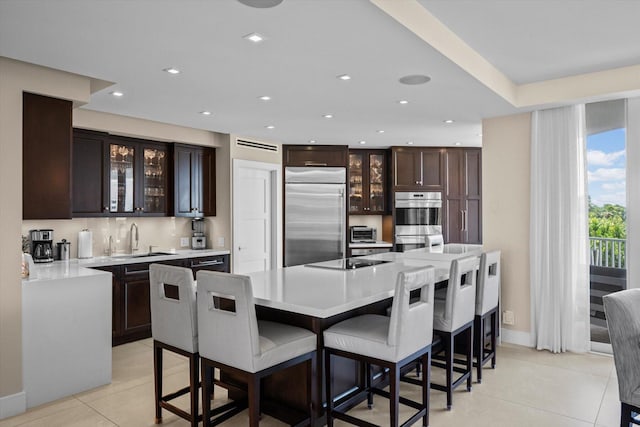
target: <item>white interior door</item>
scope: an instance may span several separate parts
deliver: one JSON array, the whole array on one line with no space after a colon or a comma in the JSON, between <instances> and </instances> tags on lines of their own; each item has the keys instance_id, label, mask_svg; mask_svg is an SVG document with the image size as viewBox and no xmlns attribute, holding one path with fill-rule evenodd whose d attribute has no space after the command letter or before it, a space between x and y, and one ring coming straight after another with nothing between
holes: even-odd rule
<instances>
[{"instance_id":1,"label":"white interior door","mask_svg":"<svg viewBox=\"0 0 640 427\"><path fill-rule=\"evenodd\" d=\"M277 165L266 165L261 163L244 161L242 162L234 163L234 171L233 226L234 230L233 243L233 272L238 274L268 270L276 267L277 254L275 241L277 233L274 232L276 203L276 190L275 183L277 175L274 169Z\"/></svg>"}]
</instances>

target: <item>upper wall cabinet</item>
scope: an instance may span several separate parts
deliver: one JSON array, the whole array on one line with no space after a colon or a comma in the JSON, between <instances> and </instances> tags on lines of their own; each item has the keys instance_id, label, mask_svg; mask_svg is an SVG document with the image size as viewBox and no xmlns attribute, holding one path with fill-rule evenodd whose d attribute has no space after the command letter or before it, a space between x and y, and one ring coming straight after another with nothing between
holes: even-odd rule
<instances>
[{"instance_id":1,"label":"upper wall cabinet","mask_svg":"<svg viewBox=\"0 0 640 427\"><path fill-rule=\"evenodd\" d=\"M174 144L174 215L188 217L216 216L215 168L215 149L212 148L180 144Z\"/></svg>"},{"instance_id":2,"label":"upper wall cabinet","mask_svg":"<svg viewBox=\"0 0 640 427\"><path fill-rule=\"evenodd\" d=\"M413 190L420 191L441 191L444 189L445 175L445 154L446 150L441 148L413 148L393 147L392 152L392 173L394 190L401 191L409 191Z\"/></svg>"},{"instance_id":3,"label":"upper wall cabinet","mask_svg":"<svg viewBox=\"0 0 640 427\"><path fill-rule=\"evenodd\" d=\"M283 166L322 167L348 167L348 146L328 145L314 145L310 146L294 145L283 145Z\"/></svg>"},{"instance_id":4,"label":"upper wall cabinet","mask_svg":"<svg viewBox=\"0 0 640 427\"><path fill-rule=\"evenodd\" d=\"M23 219L68 219L72 217L71 176L72 102L24 92L23 97L23 210Z\"/></svg>"},{"instance_id":5,"label":"upper wall cabinet","mask_svg":"<svg viewBox=\"0 0 640 427\"><path fill-rule=\"evenodd\" d=\"M167 216L170 197L169 180L171 164L169 160L169 145L165 143L110 135L106 133L74 129L73 152L73 217L108 216Z\"/></svg>"},{"instance_id":6,"label":"upper wall cabinet","mask_svg":"<svg viewBox=\"0 0 640 427\"><path fill-rule=\"evenodd\" d=\"M349 150L349 214L374 214L379 215L387 213L388 208L387 203L387 175L386 171L387 157L387 152L384 150Z\"/></svg>"}]
</instances>

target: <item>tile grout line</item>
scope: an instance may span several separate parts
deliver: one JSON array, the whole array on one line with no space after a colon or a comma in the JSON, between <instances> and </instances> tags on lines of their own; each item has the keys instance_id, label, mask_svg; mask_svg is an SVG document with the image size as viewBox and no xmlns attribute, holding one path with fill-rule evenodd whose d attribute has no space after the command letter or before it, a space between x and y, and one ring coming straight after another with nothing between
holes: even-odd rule
<instances>
[{"instance_id":1,"label":"tile grout line","mask_svg":"<svg viewBox=\"0 0 640 427\"><path fill-rule=\"evenodd\" d=\"M612 380L613 376L613 371L615 368L614 366L610 372L608 380L602 395L595 422L594 420L594 427L596 426L600 415L606 394L608 388Z\"/></svg>"},{"instance_id":2,"label":"tile grout line","mask_svg":"<svg viewBox=\"0 0 640 427\"><path fill-rule=\"evenodd\" d=\"M85 403L85 407L86 406L94 412L100 416L114 425L114 426L119 427L119 424L118 424L113 420L109 418L109 417L102 413L98 410L87 403Z\"/></svg>"}]
</instances>

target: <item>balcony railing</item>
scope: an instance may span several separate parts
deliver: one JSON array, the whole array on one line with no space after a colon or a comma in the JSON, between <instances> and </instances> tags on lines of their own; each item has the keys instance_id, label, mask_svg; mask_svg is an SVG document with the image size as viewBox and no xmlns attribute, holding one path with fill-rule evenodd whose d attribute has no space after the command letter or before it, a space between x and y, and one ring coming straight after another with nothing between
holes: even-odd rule
<instances>
[{"instance_id":1,"label":"balcony railing","mask_svg":"<svg viewBox=\"0 0 640 427\"><path fill-rule=\"evenodd\" d=\"M592 266L601 267L606 267L622 269L626 269L626 239L607 238L595 237L589 237L590 253L590 262Z\"/></svg>"}]
</instances>

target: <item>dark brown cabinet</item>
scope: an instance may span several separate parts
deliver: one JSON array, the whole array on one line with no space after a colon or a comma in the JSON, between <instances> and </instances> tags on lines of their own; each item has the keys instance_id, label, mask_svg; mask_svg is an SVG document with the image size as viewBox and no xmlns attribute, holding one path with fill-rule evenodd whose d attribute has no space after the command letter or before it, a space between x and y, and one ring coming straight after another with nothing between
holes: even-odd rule
<instances>
[{"instance_id":1,"label":"dark brown cabinet","mask_svg":"<svg viewBox=\"0 0 640 427\"><path fill-rule=\"evenodd\" d=\"M72 217L71 181L72 183L71 165L72 115L72 102L24 92L23 97L23 173L22 180L23 202L23 219L68 219Z\"/></svg>"},{"instance_id":2,"label":"dark brown cabinet","mask_svg":"<svg viewBox=\"0 0 640 427\"><path fill-rule=\"evenodd\" d=\"M108 142L109 135L106 133L74 129L72 149L73 154L72 171L73 169L72 197L73 217L79 217L102 216L108 214L108 181L104 179L108 171L104 156Z\"/></svg>"},{"instance_id":3,"label":"dark brown cabinet","mask_svg":"<svg viewBox=\"0 0 640 427\"><path fill-rule=\"evenodd\" d=\"M444 188L445 176L445 154L446 150L441 148L415 148L393 147L392 152L392 177L394 190L403 191L419 190L424 191L442 191Z\"/></svg>"},{"instance_id":4,"label":"dark brown cabinet","mask_svg":"<svg viewBox=\"0 0 640 427\"><path fill-rule=\"evenodd\" d=\"M349 150L349 214L374 214L379 215L387 213L388 208L387 199L387 175L386 171L387 155L385 150Z\"/></svg>"},{"instance_id":5,"label":"dark brown cabinet","mask_svg":"<svg viewBox=\"0 0 640 427\"><path fill-rule=\"evenodd\" d=\"M309 146L295 145L283 145L283 166L306 166L311 167L315 166L348 167L348 146L332 145L313 145Z\"/></svg>"},{"instance_id":6,"label":"dark brown cabinet","mask_svg":"<svg viewBox=\"0 0 640 427\"><path fill-rule=\"evenodd\" d=\"M186 217L216 216L215 172L215 148L203 147L180 144L174 144L174 215Z\"/></svg>"},{"instance_id":7,"label":"dark brown cabinet","mask_svg":"<svg viewBox=\"0 0 640 427\"><path fill-rule=\"evenodd\" d=\"M150 263L135 263L115 266L97 267L98 269L112 273L112 346L150 337L151 335L151 318L149 268ZM210 256L162 261L158 263L191 268L195 274L198 270L207 270L229 272L229 255Z\"/></svg>"},{"instance_id":8,"label":"dark brown cabinet","mask_svg":"<svg viewBox=\"0 0 640 427\"><path fill-rule=\"evenodd\" d=\"M461 149L451 148L446 150L446 167L447 177L444 198L444 216L443 230L446 243L463 243L478 244L482 243L481 200L481 149Z\"/></svg>"}]
</instances>

